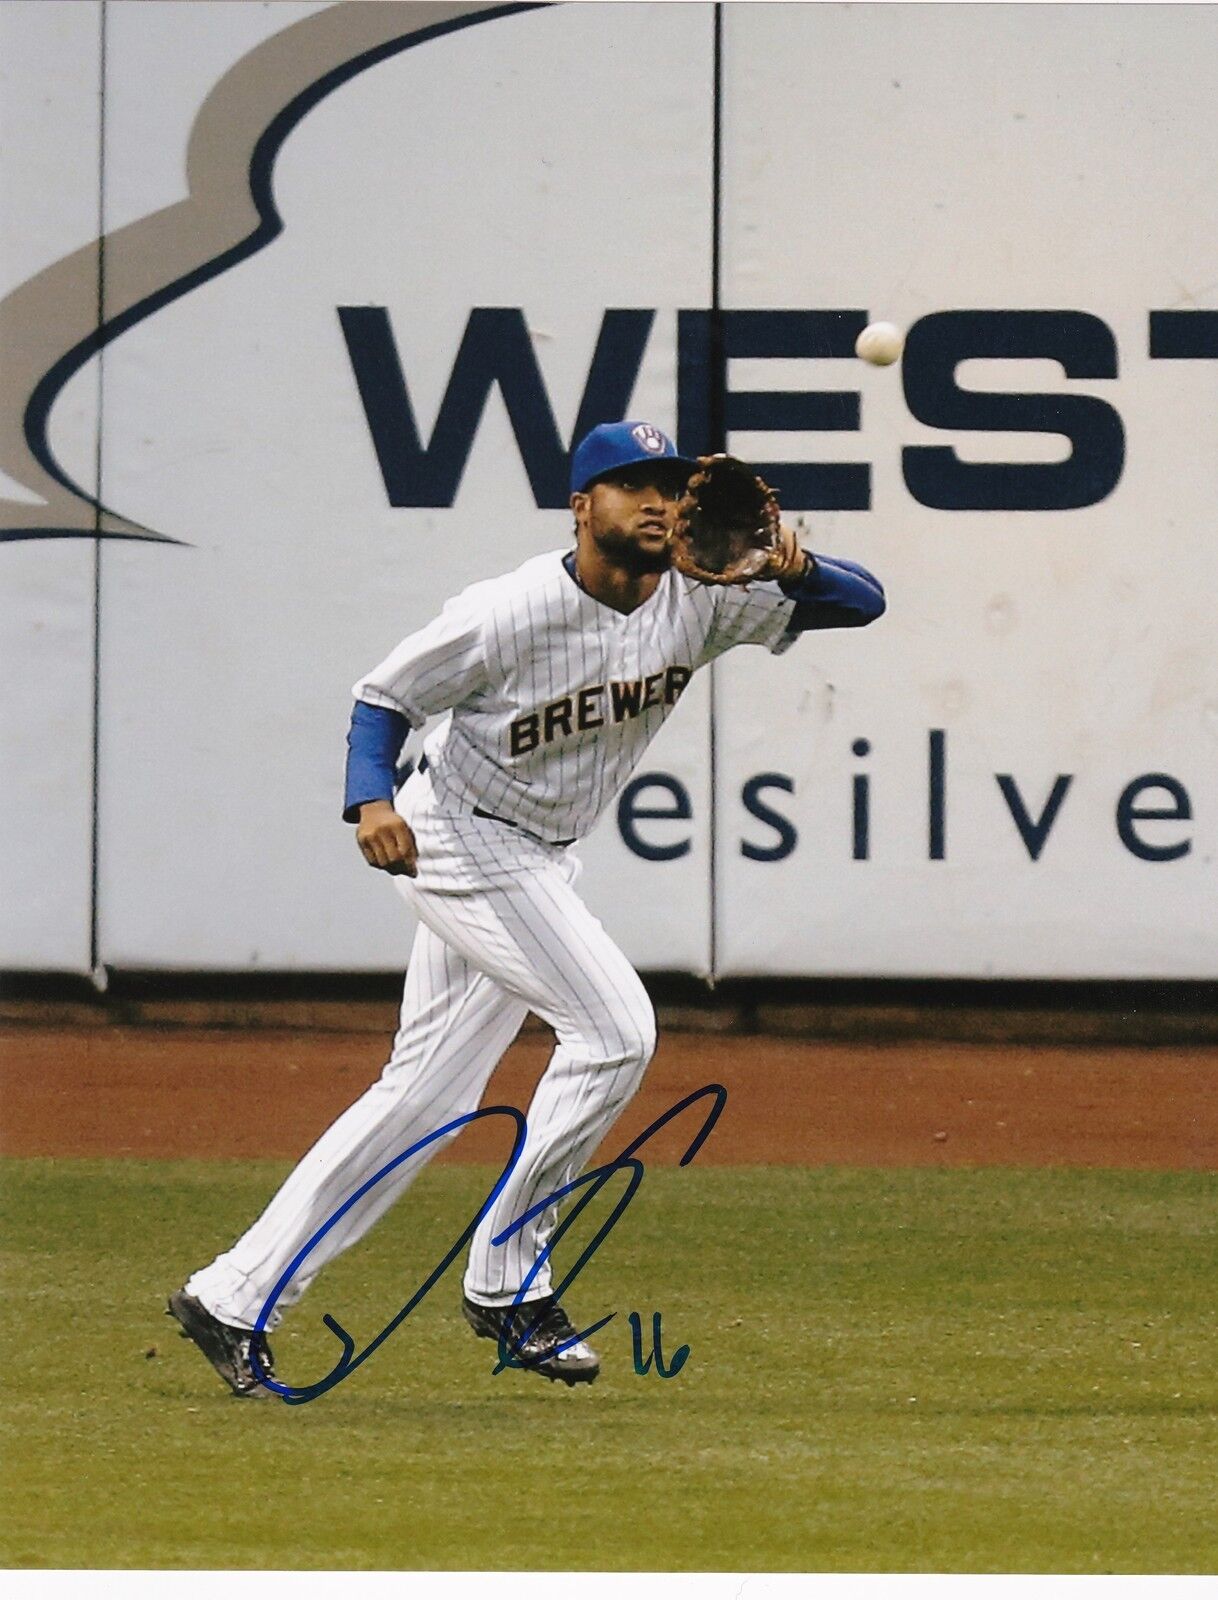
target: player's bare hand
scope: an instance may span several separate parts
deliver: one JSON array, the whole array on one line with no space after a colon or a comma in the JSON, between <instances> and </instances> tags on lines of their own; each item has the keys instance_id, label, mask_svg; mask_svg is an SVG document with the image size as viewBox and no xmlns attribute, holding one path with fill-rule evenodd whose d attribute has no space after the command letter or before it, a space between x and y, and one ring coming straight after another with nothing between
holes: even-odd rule
<instances>
[{"instance_id":1,"label":"player's bare hand","mask_svg":"<svg viewBox=\"0 0 1218 1600\"><path fill-rule=\"evenodd\" d=\"M388 801L378 800L361 805L356 833L357 844L369 865L394 875L417 876L417 848L413 832Z\"/></svg>"},{"instance_id":2,"label":"player's bare hand","mask_svg":"<svg viewBox=\"0 0 1218 1600\"><path fill-rule=\"evenodd\" d=\"M793 581L802 576L805 566L805 553L800 545L797 533L785 523L780 523L778 540L765 574L767 578L782 581Z\"/></svg>"}]
</instances>

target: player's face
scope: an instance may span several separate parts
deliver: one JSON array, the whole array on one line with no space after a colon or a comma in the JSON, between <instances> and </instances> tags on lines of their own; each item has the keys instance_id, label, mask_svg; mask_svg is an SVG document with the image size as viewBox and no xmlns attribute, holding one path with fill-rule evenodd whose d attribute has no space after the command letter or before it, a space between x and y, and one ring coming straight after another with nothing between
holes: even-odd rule
<instances>
[{"instance_id":1,"label":"player's face","mask_svg":"<svg viewBox=\"0 0 1218 1600\"><path fill-rule=\"evenodd\" d=\"M571 499L578 529L590 538L604 558L632 573L663 572L671 563L670 537L676 518L676 506L688 479L689 467L670 461L643 462L597 479L586 492Z\"/></svg>"}]
</instances>

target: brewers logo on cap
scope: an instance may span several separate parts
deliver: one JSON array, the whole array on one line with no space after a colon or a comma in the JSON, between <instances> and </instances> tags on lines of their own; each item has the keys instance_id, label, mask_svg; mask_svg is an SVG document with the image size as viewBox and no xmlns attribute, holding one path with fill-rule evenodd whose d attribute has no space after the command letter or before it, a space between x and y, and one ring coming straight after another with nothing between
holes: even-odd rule
<instances>
[{"instance_id":1,"label":"brewers logo on cap","mask_svg":"<svg viewBox=\"0 0 1218 1600\"><path fill-rule=\"evenodd\" d=\"M649 422L630 420L597 424L579 443L572 454L570 485L572 494L585 492L589 484L597 478L658 459L671 460L692 467L692 461L679 455L674 444L660 428Z\"/></svg>"},{"instance_id":2,"label":"brewers logo on cap","mask_svg":"<svg viewBox=\"0 0 1218 1600\"><path fill-rule=\"evenodd\" d=\"M653 454L662 454L666 444L665 436L656 428L648 424L641 424L632 429L632 436L642 448Z\"/></svg>"}]
</instances>

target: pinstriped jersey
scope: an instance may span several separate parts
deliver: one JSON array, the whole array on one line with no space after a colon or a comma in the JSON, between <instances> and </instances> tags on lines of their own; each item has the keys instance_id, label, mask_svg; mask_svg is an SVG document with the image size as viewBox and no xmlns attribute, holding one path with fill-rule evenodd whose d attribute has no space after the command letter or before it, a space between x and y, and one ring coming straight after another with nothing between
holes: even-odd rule
<instances>
[{"instance_id":1,"label":"pinstriped jersey","mask_svg":"<svg viewBox=\"0 0 1218 1600\"><path fill-rule=\"evenodd\" d=\"M786 629L795 605L772 581L744 588L705 586L668 569L650 599L625 616L584 591L563 564L563 550L531 558L507 576L475 583L449 601L435 620L407 638L352 690L357 699L403 713L415 728L439 713L451 713L427 737L424 748L437 801L448 812L465 813L478 806L551 842L585 835L622 787L697 669L737 644L760 644L779 654L797 637Z\"/></svg>"}]
</instances>

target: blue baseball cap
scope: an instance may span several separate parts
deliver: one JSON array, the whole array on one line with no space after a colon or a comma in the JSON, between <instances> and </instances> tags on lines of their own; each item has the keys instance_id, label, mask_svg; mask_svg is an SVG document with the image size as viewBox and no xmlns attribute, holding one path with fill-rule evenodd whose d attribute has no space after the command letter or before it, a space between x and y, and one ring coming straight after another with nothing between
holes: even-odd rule
<instances>
[{"instance_id":1,"label":"blue baseball cap","mask_svg":"<svg viewBox=\"0 0 1218 1600\"><path fill-rule=\"evenodd\" d=\"M583 438L573 453L570 486L571 494L583 492L592 481L606 473L643 462L663 459L674 460L693 468L694 462L679 455L672 440L652 424L629 420L598 425Z\"/></svg>"}]
</instances>

